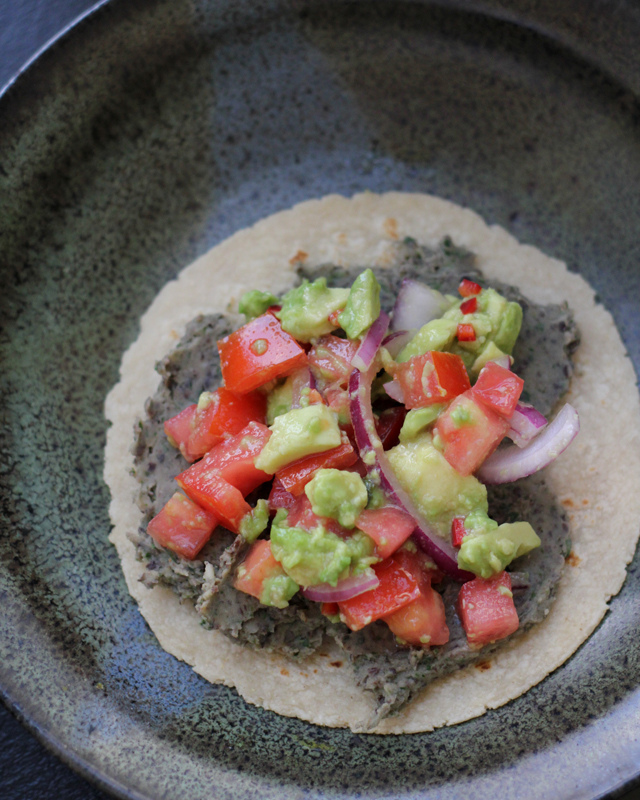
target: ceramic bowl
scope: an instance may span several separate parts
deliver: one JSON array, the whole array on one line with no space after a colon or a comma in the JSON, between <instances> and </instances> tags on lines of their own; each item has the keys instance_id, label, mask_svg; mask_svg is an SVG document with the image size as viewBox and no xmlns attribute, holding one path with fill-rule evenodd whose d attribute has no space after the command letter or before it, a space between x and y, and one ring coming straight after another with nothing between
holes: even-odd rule
<instances>
[{"instance_id":1,"label":"ceramic bowl","mask_svg":"<svg viewBox=\"0 0 640 800\"><path fill-rule=\"evenodd\" d=\"M634 780L640 767L638 560L604 622L568 663L518 700L462 725L422 735L379 737L321 728L249 706L231 689L210 685L160 648L127 592L114 549L109 543L108 492L101 478L105 437L104 398L118 376L119 358L138 332L138 319L162 286L186 264L234 231L299 201L333 192L397 189L435 193L476 210L584 274L613 313L636 369L640 367L638 233L640 229L640 50L640 19L626 3L602 15L598 2L340 2L336 0L111 0L51 47L0 99L0 321L2 416L0 431L0 683L4 698L57 753L120 797L133 798L478 798L596 798Z\"/></svg>"}]
</instances>

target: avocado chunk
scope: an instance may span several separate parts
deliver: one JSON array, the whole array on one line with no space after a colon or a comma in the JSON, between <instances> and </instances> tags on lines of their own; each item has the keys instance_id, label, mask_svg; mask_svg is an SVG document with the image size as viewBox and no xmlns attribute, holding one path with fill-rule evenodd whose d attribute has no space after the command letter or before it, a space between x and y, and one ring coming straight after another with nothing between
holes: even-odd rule
<instances>
[{"instance_id":1,"label":"avocado chunk","mask_svg":"<svg viewBox=\"0 0 640 800\"><path fill-rule=\"evenodd\" d=\"M267 397L266 420L268 426L272 425L277 417L291 410L293 403L293 381L290 375L285 381L271 390Z\"/></svg>"},{"instance_id":2,"label":"avocado chunk","mask_svg":"<svg viewBox=\"0 0 640 800\"><path fill-rule=\"evenodd\" d=\"M253 509L242 517L239 527L239 534L248 542L254 542L266 528L269 521L269 508L266 499L259 499Z\"/></svg>"},{"instance_id":3,"label":"avocado chunk","mask_svg":"<svg viewBox=\"0 0 640 800\"><path fill-rule=\"evenodd\" d=\"M263 584L259 599L262 604L279 608L284 608L288 606L288 602L297 592L299 588L297 583L283 571L281 574L266 578Z\"/></svg>"},{"instance_id":4,"label":"avocado chunk","mask_svg":"<svg viewBox=\"0 0 640 800\"><path fill-rule=\"evenodd\" d=\"M338 321L349 339L358 339L373 324L380 314L380 285L371 269L367 269L356 278L352 285L345 308L338 317Z\"/></svg>"},{"instance_id":5,"label":"avocado chunk","mask_svg":"<svg viewBox=\"0 0 640 800\"><path fill-rule=\"evenodd\" d=\"M360 574L379 559L375 555L375 545L372 539L360 531L356 531L350 536L343 538L329 531L321 523L311 531L295 527L289 527L286 522L287 512L283 509L279 509L273 521L271 529L271 547L273 555L280 563L286 573L298 584L304 587L325 583L335 586L340 578L352 574Z\"/></svg>"},{"instance_id":6,"label":"avocado chunk","mask_svg":"<svg viewBox=\"0 0 640 800\"><path fill-rule=\"evenodd\" d=\"M457 322L448 319L438 318L426 323L404 347L395 359L399 364L407 361L414 356L423 355L430 351L444 351L449 349L453 342L457 329Z\"/></svg>"},{"instance_id":7,"label":"avocado chunk","mask_svg":"<svg viewBox=\"0 0 640 800\"><path fill-rule=\"evenodd\" d=\"M252 290L243 294L240 300L239 307L240 313L244 314L248 322L260 316L266 312L268 308L278 303L278 298L269 291Z\"/></svg>"},{"instance_id":8,"label":"avocado chunk","mask_svg":"<svg viewBox=\"0 0 640 800\"><path fill-rule=\"evenodd\" d=\"M493 341L489 341L473 363L470 370L471 374L474 378L477 378L480 372L487 363L491 361L495 361L508 355L500 349Z\"/></svg>"},{"instance_id":9,"label":"avocado chunk","mask_svg":"<svg viewBox=\"0 0 640 800\"><path fill-rule=\"evenodd\" d=\"M301 458L338 447L341 443L341 436L336 416L326 405L314 404L303 408L295 409L276 417L270 429L272 433L266 444L255 460L255 466L271 475L284 466Z\"/></svg>"},{"instance_id":10,"label":"avocado chunk","mask_svg":"<svg viewBox=\"0 0 640 800\"><path fill-rule=\"evenodd\" d=\"M502 571L515 559L529 552L540 545L541 541L528 522L517 522L515 523L505 523L486 533L479 535L465 536L458 554L458 564L461 569L469 570L478 576L487 579Z\"/></svg>"},{"instance_id":11,"label":"avocado chunk","mask_svg":"<svg viewBox=\"0 0 640 800\"><path fill-rule=\"evenodd\" d=\"M435 421L441 412L446 408L446 404L439 404L437 403L423 408L411 409L407 414L400 431L399 438L401 443L405 443L419 434L422 430Z\"/></svg>"},{"instance_id":12,"label":"avocado chunk","mask_svg":"<svg viewBox=\"0 0 640 800\"><path fill-rule=\"evenodd\" d=\"M368 496L366 487L360 476L356 473L335 469L320 469L305 487L305 492L312 505L313 514L334 519L346 528L353 528L357 518L367 504Z\"/></svg>"},{"instance_id":13,"label":"avocado chunk","mask_svg":"<svg viewBox=\"0 0 640 800\"><path fill-rule=\"evenodd\" d=\"M349 289L327 287L326 278L319 278L311 283L305 279L302 283L285 294L281 301L281 310L275 313L281 323L283 329L299 341L308 342L329 333L338 326L329 321L329 316L335 312L344 309L350 293Z\"/></svg>"},{"instance_id":14,"label":"avocado chunk","mask_svg":"<svg viewBox=\"0 0 640 800\"><path fill-rule=\"evenodd\" d=\"M442 454L434 445L431 435L426 431L410 440L399 444L387 452L390 463L401 485L408 493L420 511L433 524L435 531L443 538L449 541L452 519L459 516L465 517L477 508L488 513L487 493L485 486L473 476L462 476L449 464Z\"/></svg>"}]
</instances>

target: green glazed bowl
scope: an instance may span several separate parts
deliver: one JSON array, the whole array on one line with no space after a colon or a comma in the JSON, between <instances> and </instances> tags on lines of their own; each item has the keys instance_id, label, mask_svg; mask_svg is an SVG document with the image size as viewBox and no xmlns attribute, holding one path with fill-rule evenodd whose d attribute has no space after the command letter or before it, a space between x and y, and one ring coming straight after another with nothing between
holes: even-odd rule
<instances>
[{"instance_id":1,"label":"green glazed bowl","mask_svg":"<svg viewBox=\"0 0 640 800\"><path fill-rule=\"evenodd\" d=\"M321 728L246 705L233 690L208 684L160 648L127 592L115 551L109 543L108 492L101 478L105 438L104 397L117 379L121 354L137 335L139 318L161 287L188 263L234 231L299 201L333 192L397 189L435 193L471 208L582 272L614 315L637 372L640 366L638 234L640 230L640 18L633 3L563 2L341 2L337 0L111 0L55 43L0 97L0 526L0 684L4 699L59 755L119 797L183 799L302 798L597 798L633 781L640 770L640 710L639 582L637 558L605 621L569 662L521 698L474 721L428 734L380 738Z\"/></svg>"}]
</instances>

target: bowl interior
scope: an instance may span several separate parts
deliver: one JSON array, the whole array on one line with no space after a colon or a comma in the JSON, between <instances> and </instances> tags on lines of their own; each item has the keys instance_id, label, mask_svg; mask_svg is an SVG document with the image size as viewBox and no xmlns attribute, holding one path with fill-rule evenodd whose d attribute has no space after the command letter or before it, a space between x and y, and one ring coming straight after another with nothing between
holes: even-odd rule
<instances>
[{"instance_id":1,"label":"bowl interior","mask_svg":"<svg viewBox=\"0 0 640 800\"><path fill-rule=\"evenodd\" d=\"M105 434L103 399L117 380L120 356L137 334L138 320L162 285L190 261L239 228L311 196L397 189L435 193L471 208L582 272L614 315L637 371L640 367L640 338L636 318L640 288L636 236L640 221L637 60L618 70L603 66L599 23L592 19L577 48L569 41L560 15L525 18L503 20L477 10L399 2L217 2L113 0L49 50L0 100L0 329L3 423L0 429L0 564L0 680L5 696L60 753L125 797L318 797L322 796L457 797L464 786L480 799L509 784L512 796L596 797L636 775L639 754L631 732L638 714L637 560L607 619L567 665L518 700L469 723L423 735L378 737L320 728L248 706L229 688L209 685L161 649L129 598L114 550L109 543L108 493L101 477ZM613 20L622 50L640 31L621 14Z\"/></svg>"}]
</instances>

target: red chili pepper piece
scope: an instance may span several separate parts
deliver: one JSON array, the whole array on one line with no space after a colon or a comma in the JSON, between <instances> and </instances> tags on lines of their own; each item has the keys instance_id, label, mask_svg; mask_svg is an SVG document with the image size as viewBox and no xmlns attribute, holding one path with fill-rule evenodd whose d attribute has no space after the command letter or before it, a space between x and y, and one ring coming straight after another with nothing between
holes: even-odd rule
<instances>
[{"instance_id":1,"label":"red chili pepper piece","mask_svg":"<svg viewBox=\"0 0 640 800\"><path fill-rule=\"evenodd\" d=\"M476 341L476 335L475 330L472 324L460 323L457 327L457 337L459 341Z\"/></svg>"},{"instance_id":2,"label":"red chili pepper piece","mask_svg":"<svg viewBox=\"0 0 640 800\"><path fill-rule=\"evenodd\" d=\"M465 315L475 313L477 310L477 306L478 304L476 296L472 296L460 304L460 311Z\"/></svg>"},{"instance_id":3,"label":"red chili pepper piece","mask_svg":"<svg viewBox=\"0 0 640 800\"><path fill-rule=\"evenodd\" d=\"M477 283L464 277L459 285L458 290L461 296L466 297L477 295L482 291L482 287Z\"/></svg>"}]
</instances>

